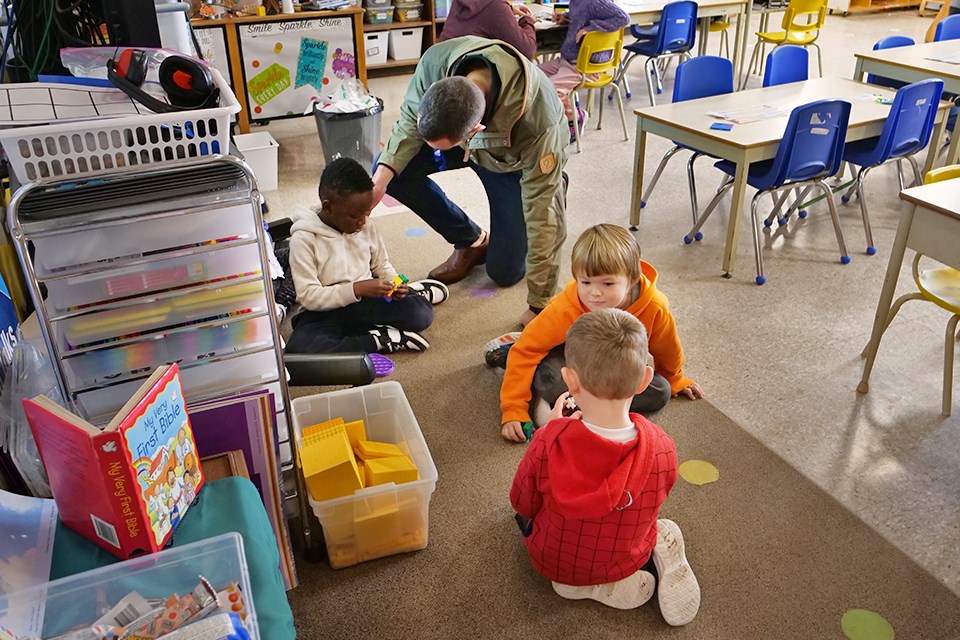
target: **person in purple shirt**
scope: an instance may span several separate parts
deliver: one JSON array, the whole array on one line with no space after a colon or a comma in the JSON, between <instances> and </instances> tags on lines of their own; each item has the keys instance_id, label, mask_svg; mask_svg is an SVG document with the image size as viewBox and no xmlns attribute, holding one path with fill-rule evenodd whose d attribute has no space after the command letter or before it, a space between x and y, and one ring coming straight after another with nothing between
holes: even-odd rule
<instances>
[{"instance_id":1,"label":"person in purple shirt","mask_svg":"<svg viewBox=\"0 0 960 640\"><path fill-rule=\"evenodd\" d=\"M559 57L541 64L540 68L552 81L563 104L571 129L571 140L574 132L573 106L570 102L570 92L580 83L580 76L576 69L580 46L583 37L588 31L617 32L630 24L630 17L611 0L571 0L568 13L555 14L555 19L568 22L568 31L561 48ZM594 56L593 62L606 62L612 57L612 52L602 52ZM578 119L582 128L584 117L582 113L578 113Z\"/></svg>"},{"instance_id":2,"label":"person in purple shirt","mask_svg":"<svg viewBox=\"0 0 960 640\"><path fill-rule=\"evenodd\" d=\"M500 40L510 44L531 61L536 55L537 44L534 25L537 21L528 7L521 5L514 5L508 0L453 0L449 15L443 27L439 42L470 35Z\"/></svg>"}]
</instances>

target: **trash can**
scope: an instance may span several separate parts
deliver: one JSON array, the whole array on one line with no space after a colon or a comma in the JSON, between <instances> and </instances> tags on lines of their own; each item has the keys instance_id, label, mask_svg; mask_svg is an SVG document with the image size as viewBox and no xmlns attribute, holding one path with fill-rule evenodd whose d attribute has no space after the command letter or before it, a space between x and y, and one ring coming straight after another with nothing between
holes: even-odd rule
<instances>
[{"instance_id":1,"label":"trash can","mask_svg":"<svg viewBox=\"0 0 960 640\"><path fill-rule=\"evenodd\" d=\"M340 157L350 157L369 170L380 148L380 132L383 101L377 97L377 104L362 110L344 113L322 111L315 104L314 113L324 157L327 164Z\"/></svg>"}]
</instances>

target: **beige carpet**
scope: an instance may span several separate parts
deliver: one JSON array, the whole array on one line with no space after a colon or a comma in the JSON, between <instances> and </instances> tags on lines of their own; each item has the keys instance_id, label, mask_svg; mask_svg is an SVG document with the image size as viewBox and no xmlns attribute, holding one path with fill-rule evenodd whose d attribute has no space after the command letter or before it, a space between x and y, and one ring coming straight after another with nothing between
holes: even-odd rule
<instances>
[{"instance_id":1,"label":"beige carpet","mask_svg":"<svg viewBox=\"0 0 960 640\"><path fill-rule=\"evenodd\" d=\"M595 603L563 601L530 566L507 499L510 483L524 447L503 442L497 433L499 374L482 363L481 350L486 339L511 329L524 301L523 287L494 291L480 269L452 290L452 298L438 308L435 324L425 334L433 345L428 353L396 355L397 371L388 378L401 382L422 427L440 476L430 508L430 544L424 551L374 561L338 571L297 558L301 586L289 594L300 638L500 638L567 637L630 638L670 637L725 639L843 638L839 623L844 611L859 607L880 613L893 625L897 638L960 639L960 604L958 598L844 508L705 401L674 400L654 420L676 439L680 461L693 458L710 461L720 469L719 482L697 488L680 480L662 511L684 530L689 558L700 580L704 599L698 618L684 629L672 629L661 620L655 600L638 610L623 613ZM434 235L416 236L423 223L409 213L377 219L398 269L415 280L445 257L448 249ZM318 389L294 389L294 395L316 393Z\"/></svg>"}]
</instances>

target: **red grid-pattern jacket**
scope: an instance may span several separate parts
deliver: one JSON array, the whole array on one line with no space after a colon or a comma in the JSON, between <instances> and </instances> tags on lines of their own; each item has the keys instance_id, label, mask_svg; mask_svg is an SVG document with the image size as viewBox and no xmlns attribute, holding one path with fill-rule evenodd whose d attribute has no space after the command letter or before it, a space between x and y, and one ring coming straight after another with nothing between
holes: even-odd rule
<instances>
[{"instance_id":1,"label":"red grid-pattern jacket","mask_svg":"<svg viewBox=\"0 0 960 640\"><path fill-rule=\"evenodd\" d=\"M630 576L646 564L656 543L658 511L676 481L678 465L674 441L656 425L638 414L630 414L639 436L631 442L621 443L608 440L590 431L581 421L568 418L555 420L536 432L519 466L510 492L511 504L521 516L532 519L532 531L524 540L534 568L547 579L574 586L609 583Z\"/></svg>"}]
</instances>

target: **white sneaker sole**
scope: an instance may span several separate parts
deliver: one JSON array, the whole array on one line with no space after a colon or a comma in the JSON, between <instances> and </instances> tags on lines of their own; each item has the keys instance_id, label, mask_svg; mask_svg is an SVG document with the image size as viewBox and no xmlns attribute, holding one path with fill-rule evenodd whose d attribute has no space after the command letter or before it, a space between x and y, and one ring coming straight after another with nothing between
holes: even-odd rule
<instances>
[{"instance_id":1,"label":"white sneaker sole","mask_svg":"<svg viewBox=\"0 0 960 640\"><path fill-rule=\"evenodd\" d=\"M558 595L567 599L577 600L582 599L591 599L611 607L623 610L633 609L641 606L650 600L655 590L655 578L648 572L640 570L627 578L611 583L587 586L574 586L553 582L553 588Z\"/></svg>"},{"instance_id":2,"label":"white sneaker sole","mask_svg":"<svg viewBox=\"0 0 960 640\"><path fill-rule=\"evenodd\" d=\"M484 354L505 345L514 343L518 338L522 332L510 332L493 339L486 343L483 349Z\"/></svg>"},{"instance_id":3,"label":"white sneaker sole","mask_svg":"<svg viewBox=\"0 0 960 640\"><path fill-rule=\"evenodd\" d=\"M439 304L445 301L449 296L449 289L445 284L437 280L431 279L418 280L407 285L415 291L421 291L424 298L433 305Z\"/></svg>"},{"instance_id":4,"label":"white sneaker sole","mask_svg":"<svg viewBox=\"0 0 960 640\"><path fill-rule=\"evenodd\" d=\"M658 574L658 599L662 616L670 626L682 626L692 621L697 614L701 600L701 591L696 577L685 556L685 546L679 526L671 520L662 519L658 521L658 533L657 542L652 555Z\"/></svg>"}]
</instances>

